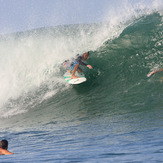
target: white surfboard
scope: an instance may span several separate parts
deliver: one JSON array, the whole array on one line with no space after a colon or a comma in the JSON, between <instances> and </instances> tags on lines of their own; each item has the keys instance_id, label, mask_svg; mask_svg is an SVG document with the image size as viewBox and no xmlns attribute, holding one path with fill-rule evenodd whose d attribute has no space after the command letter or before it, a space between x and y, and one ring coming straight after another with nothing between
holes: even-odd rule
<instances>
[{"instance_id":1,"label":"white surfboard","mask_svg":"<svg viewBox=\"0 0 163 163\"><path fill-rule=\"evenodd\" d=\"M86 79L84 74L82 73L75 72L77 73L74 74L80 78L72 79L71 78L71 73L67 72L64 74L64 79L70 84L79 84L84 82L88 79Z\"/></svg>"}]
</instances>

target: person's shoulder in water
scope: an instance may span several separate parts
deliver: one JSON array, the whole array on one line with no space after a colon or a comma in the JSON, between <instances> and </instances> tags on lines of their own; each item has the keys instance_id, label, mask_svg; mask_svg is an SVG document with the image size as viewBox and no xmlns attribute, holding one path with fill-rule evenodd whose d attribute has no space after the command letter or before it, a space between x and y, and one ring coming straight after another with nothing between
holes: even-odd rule
<instances>
[{"instance_id":1,"label":"person's shoulder in water","mask_svg":"<svg viewBox=\"0 0 163 163\"><path fill-rule=\"evenodd\" d=\"M15 154L9 151L8 150L8 141L4 139L0 141L0 155L8 155Z\"/></svg>"}]
</instances>

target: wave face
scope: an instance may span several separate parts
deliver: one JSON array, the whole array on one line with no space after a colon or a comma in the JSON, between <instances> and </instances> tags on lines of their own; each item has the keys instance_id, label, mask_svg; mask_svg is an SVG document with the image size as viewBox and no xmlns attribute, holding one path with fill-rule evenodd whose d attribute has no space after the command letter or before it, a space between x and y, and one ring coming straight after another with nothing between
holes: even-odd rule
<instances>
[{"instance_id":1,"label":"wave face","mask_svg":"<svg viewBox=\"0 0 163 163\"><path fill-rule=\"evenodd\" d=\"M145 161L149 160L150 151L156 148L155 143L161 141L161 115L163 91L162 86L162 73L159 73L147 79L147 74L152 70L163 67L162 61L163 53L163 19L161 11L139 10L135 9L134 14L127 17L126 14L122 21L115 21L111 20L104 23L85 24L61 26L48 28L43 28L25 32L21 32L3 36L0 39L0 46L1 56L0 63L1 67L0 72L1 79L0 84L1 89L0 94L0 121L2 134L6 135L6 130L12 127L14 130L7 135L13 137L13 142L17 140L12 136L14 135L22 140L28 137L28 142L33 135L38 135L32 138L38 143L43 141L42 134L48 139L55 136L54 144L46 144L56 147L54 153L59 152L63 154L68 147L68 140L71 144L71 150L67 154L65 159L56 154L56 158L61 161L73 161L72 156L75 149L75 154L79 156L76 161L82 160L88 162L95 157L95 158L103 161L107 158L114 157L116 161L131 161L129 158L135 154L137 155L136 161ZM61 65L65 59L74 58L76 54L90 51L90 58L87 62L93 66L92 70L82 67L88 82L78 85L72 86L67 84L63 78L64 71ZM142 150L149 155L144 154L139 151L137 143L148 146L149 151L146 151L145 146ZM157 145L156 151L152 151L154 153L158 151L157 161L161 160L161 146ZM159 141L155 142L147 136L145 140L143 134L152 135ZM48 161L47 157L38 157L36 152L37 158L35 161ZM107 145L113 147L115 151L109 151ZM35 144L33 148L39 151L40 147ZM91 151L96 147L96 156ZM123 151L125 147L124 153L118 152L119 147ZM133 143L133 148L131 149L129 142ZM83 158L84 153L89 153ZM82 145L80 141L86 142ZM151 145L146 141L151 141ZM16 151L18 147L13 147ZM93 140L97 141L94 145ZM59 140L61 136L63 141ZM131 150L131 153L126 152ZM120 145L117 144L121 141Z\"/></svg>"},{"instance_id":2,"label":"wave face","mask_svg":"<svg viewBox=\"0 0 163 163\"><path fill-rule=\"evenodd\" d=\"M146 82L146 74L151 70L162 66L161 58L162 52L162 16L158 13L152 13L154 14L140 16L140 18L134 19L124 23L118 23L115 27L115 24L105 23L82 25L78 25L60 26L55 28L41 29L1 37L0 45L1 53L1 71L0 69L1 79L0 83L1 87L0 99L1 117L7 117L28 111L29 108L36 106L60 92L65 91L65 89L69 89L62 77L63 73L61 66L61 63L66 59L74 57L76 54L91 50L90 62L94 67L93 71L85 71L88 81L86 88L91 83L99 84L100 89L104 88L108 85L113 85L115 89L111 91L112 87L108 87L108 91L116 94L122 91L129 91L129 89L140 87L141 82Z\"/></svg>"}]
</instances>

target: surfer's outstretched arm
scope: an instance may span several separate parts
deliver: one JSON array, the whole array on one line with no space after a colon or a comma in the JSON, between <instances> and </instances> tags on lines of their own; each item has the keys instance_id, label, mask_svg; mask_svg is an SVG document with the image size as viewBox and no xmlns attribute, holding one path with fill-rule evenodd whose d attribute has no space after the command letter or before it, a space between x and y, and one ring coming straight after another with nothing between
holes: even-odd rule
<instances>
[{"instance_id":1,"label":"surfer's outstretched arm","mask_svg":"<svg viewBox=\"0 0 163 163\"><path fill-rule=\"evenodd\" d=\"M154 74L159 72L163 71L163 68L159 68L161 69L155 70L151 72L147 75L149 77Z\"/></svg>"}]
</instances>

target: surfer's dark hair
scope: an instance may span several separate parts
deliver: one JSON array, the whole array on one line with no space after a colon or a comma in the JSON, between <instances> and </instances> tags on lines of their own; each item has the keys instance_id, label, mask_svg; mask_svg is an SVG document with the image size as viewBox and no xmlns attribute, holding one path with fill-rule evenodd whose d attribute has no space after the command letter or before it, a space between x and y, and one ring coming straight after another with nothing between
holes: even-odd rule
<instances>
[{"instance_id":1,"label":"surfer's dark hair","mask_svg":"<svg viewBox=\"0 0 163 163\"><path fill-rule=\"evenodd\" d=\"M9 148L8 147L8 141L4 139L0 141L0 148L5 149Z\"/></svg>"}]
</instances>

